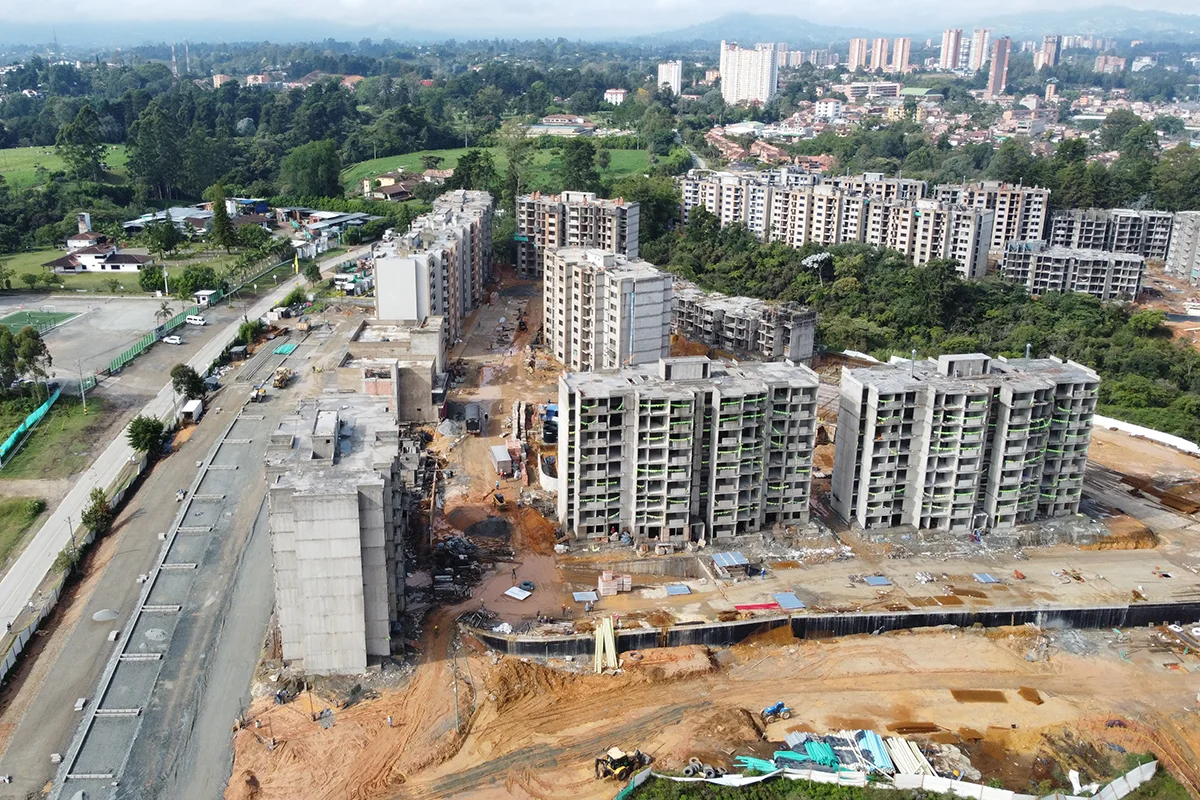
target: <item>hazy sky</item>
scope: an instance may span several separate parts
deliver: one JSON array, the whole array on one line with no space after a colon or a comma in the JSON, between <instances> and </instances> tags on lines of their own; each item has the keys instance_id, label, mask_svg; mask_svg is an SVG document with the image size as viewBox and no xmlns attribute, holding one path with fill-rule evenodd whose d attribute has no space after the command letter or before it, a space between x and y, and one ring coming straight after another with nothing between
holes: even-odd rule
<instances>
[{"instance_id":1,"label":"hazy sky","mask_svg":"<svg viewBox=\"0 0 1200 800\"><path fill-rule=\"evenodd\" d=\"M679 28L732 12L785 13L822 23L874 29L924 30L948 23L964 24L993 15L1043 10L1066 11L1099 6L1104 0L1057 0L1049 6L1045 0L852 0L811 0L806 4L788 0L760 0L752 5L740 0L451 0L289 0L284 3L254 3L243 0L195 0L191 2L164 2L160 0L0 0L0 30L5 23L56 25L60 33L85 23L130 23L134 26L192 22L229 24L243 27L248 23L285 24L289 29L298 23L327 21L341 29L361 26L368 37L372 28L413 28L437 31L494 29L509 32L556 29L584 32L588 29L634 33ZM1200 8L1195 0L1132 0L1121 5L1195 14ZM322 38L320 28L314 28L312 39Z\"/></svg>"}]
</instances>

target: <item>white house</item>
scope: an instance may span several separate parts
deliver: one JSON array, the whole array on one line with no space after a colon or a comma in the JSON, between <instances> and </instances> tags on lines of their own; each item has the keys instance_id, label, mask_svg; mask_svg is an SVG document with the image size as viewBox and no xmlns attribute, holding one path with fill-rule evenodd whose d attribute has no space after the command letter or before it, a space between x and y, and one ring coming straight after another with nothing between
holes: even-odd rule
<instances>
[{"instance_id":1,"label":"white house","mask_svg":"<svg viewBox=\"0 0 1200 800\"><path fill-rule=\"evenodd\" d=\"M824 119L833 120L842 118L843 109L842 102L835 98L823 98L816 102L814 110L814 116L819 119Z\"/></svg>"},{"instance_id":2,"label":"white house","mask_svg":"<svg viewBox=\"0 0 1200 800\"><path fill-rule=\"evenodd\" d=\"M627 90L619 88L611 88L605 90L604 97L604 102L614 105L620 105L624 103L628 93Z\"/></svg>"},{"instance_id":3,"label":"white house","mask_svg":"<svg viewBox=\"0 0 1200 800\"><path fill-rule=\"evenodd\" d=\"M73 246L73 242L80 234L76 234L68 239L68 254L42 265L58 273L69 274L87 272L138 272L145 267L153 264L153 258L147 255L125 252L116 245L103 240L99 243L80 247Z\"/></svg>"}]
</instances>

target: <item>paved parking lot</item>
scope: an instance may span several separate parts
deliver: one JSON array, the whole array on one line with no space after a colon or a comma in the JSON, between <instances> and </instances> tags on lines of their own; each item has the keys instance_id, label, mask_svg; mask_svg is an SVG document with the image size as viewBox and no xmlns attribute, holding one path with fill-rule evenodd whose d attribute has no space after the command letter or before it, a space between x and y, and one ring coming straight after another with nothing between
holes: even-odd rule
<instances>
[{"instance_id":1,"label":"paved parking lot","mask_svg":"<svg viewBox=\"0 0 1200 800\"><path fill-rule=\"evenodd\" d=\"M150 297L73 297L52 296L35 299L16 297L0 297L0 317L22 310L50 310L60 313L72 313L76 315L44 336L55 365L53 369L60 376L75 375L81 366L84 372L96 372L107 367L110 362L157 326L156 314L164 301ZM226 323L240 316L240 310L226 307L205 310L205 316L213 323ZM207 338L217 326L211 324L207 329L191 328L178 332L184 340ZM185 308L177 301L171 301L171 307L178 313Z\"/></svg>"}]
</instances>

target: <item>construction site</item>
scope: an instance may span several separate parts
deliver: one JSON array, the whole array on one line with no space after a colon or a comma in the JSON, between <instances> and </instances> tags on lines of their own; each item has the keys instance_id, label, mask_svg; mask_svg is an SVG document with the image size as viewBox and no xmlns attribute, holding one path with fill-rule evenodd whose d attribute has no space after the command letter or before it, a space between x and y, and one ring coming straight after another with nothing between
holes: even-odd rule
<instances>
[{"instance_id":1,"label":"construction site","mask_svg":"<svg viewBox=\"0 0 1200 800\"><path fill-rule=\"evenodd\" d=\"M404 641L354 675L313 676L285 666L277 637L269 636L253 687L253 701L234 727L234 764L226 798L613 797L636 776L659 775L737 785L736 775L788 773L814 780L884 780L911 788L923 787L983 796L983 785L1028 795L1102 793L1147 752L1195 797L1200 789L1200 698L1193 672L1200 667L1200 458L1148 439L1095 426L1077 512L989 530L909 526L866 529L843 520L831 502L842 368L867 365L851 357L816 358L802 395L813 429L802 437L813 476L807 510L719 538L655 539L632 528L581 536L560 519L560 496L568 467L559 365L543 348L541 286L500 269L484 305L464 321L462 336L447 353L448 401L438 423L414 424L427 464L412 480L423 496L406 517L402 610ZM671 355L722 357L719 349L674 336Z\"/></svg>"}]
</instances>

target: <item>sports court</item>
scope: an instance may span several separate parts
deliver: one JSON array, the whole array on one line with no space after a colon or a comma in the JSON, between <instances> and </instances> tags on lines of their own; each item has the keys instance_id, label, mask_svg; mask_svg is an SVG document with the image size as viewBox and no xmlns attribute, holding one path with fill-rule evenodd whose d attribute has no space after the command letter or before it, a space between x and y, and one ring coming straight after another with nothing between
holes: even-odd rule
<instances>
[{"instance_id":1,"label":"sports court","mask_svg":"<svg viewBox=\"0 0 1200 800\"><path fill-rule=\"evenodd\" d=\"M36 309L27 309L14 312L0 318L0 324L9 327L14 333L27 326L31 326L40 331L45 331L74 317L77 312L59 310L55 304L41 306Z\"/></svg>"}]
</instances>

